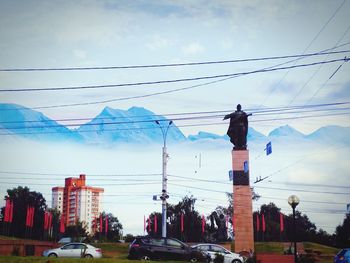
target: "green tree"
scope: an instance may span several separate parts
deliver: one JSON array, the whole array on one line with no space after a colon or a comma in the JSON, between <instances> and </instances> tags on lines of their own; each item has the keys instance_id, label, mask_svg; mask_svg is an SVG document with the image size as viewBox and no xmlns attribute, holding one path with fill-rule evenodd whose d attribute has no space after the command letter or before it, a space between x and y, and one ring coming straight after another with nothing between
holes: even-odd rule
<instances>
[{"instance_id":1,"label":"green tree","mask_svg":"<svg viewBox=\"0 0 350 263\"><path fill-rule=\"evenodd\" d=\"M200 214L194 208L196 200L193 196L189 197L185 196L181 202L176 205L172 205L168 204L167 213L168 221L170 221L167 225L167 232L168 236L174 237L187 242L198 242L204 240L204 236L202 232L202 218ZM147 231L150 236L161 236L162 229L161 228L161 213L153 213L149 216L151 220L147 220ZM157 216L157 233L155 233L154 228L154 216ZM183 214L184 228L183 233L181 230L181 214ZM208 228L208 224L205 224L205 231L207 232Z\"/></svg>"},{"instance_id":2,"label":"green tree","mask_svg":"<svg viewBox=\"0 0 350 263\"><path fill-rule=\"evenodd\" d=\"M343 221L343 224L337 226L334 237L335 245L340 248L349 247L350 247L350 214L347 214Z\"/></svg>"},{"instance_id":3,"label":"green tree","mask_svg":"<svg viewBox=\"0 0 350 263\"><path fill-rule=\"evenodd\" d=\"M119 221L117 217L115 217L112 213L108 213L104 212L100 215L102 215L102 228L103 230L101 234L99 231L95 233L95 238L100 240L109 241L117 241L121 239L123 226L122 225ZM107 228L107 234L105 230L106 217L108 218L107 222L108 227ZM97 226L99 230L100 228L100 221L101 220L97 219Z\"/></svg>"},{"instance_id":4,"label":"green tree","mask_svg":"<svg viewBox=\"0 0 350 263\"><path fill-rule=\"evenodd\" d=\"M70 237L75 241L80 241L81 238L83 238L87 237L87 229L83 222L78 221L75 225L70 225L66 226L64 236Z\"/></svg>"},{"instance_id":5,"label":"green tree","mask_svg":"<svg viewBox=\"0 0 350 263\"><path fill-rule=\"evenodd\" d=\"M46 201L42 194L38 192L32 191L27 187L18 186L17 188L9 189L7 191L7 195L4 199L8 198L13 201L14 206L13 213L13 219L12 226L10 230L10 235L17 237L25 237L25 234L34 239L41 239L43 235L43 230L44 212L47 208ZM26 231L26 223L27 207L30 206L34 206L34 214L33 227L30 232ZM2 209L3 214L4 209Z\"/></svg>"}]
</instances>

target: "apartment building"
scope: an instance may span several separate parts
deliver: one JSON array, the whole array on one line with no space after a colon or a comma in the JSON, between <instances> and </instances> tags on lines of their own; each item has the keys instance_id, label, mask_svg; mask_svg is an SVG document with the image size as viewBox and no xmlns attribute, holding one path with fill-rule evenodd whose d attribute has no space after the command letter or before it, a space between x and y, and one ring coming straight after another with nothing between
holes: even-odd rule
<instances>
[{"instance_id":1,"label":"apartment building","mask_svg":"<svg viewBox=\"0 0 350 263\"><path fill-rule=\"evenodd\" d=\"M104 189L90 186L86 186L86 175L82 174L77 178L70 177L65 179L65 186L63 187L58 186L52 188L52 208L56 208L60 211L64 218L66 225L74 225L78 221L83 222L87 227L88 232L92 233L92 224L94 219L99 217L99 215L102 211L102 202Z\"/></svg>"}]
</instances>

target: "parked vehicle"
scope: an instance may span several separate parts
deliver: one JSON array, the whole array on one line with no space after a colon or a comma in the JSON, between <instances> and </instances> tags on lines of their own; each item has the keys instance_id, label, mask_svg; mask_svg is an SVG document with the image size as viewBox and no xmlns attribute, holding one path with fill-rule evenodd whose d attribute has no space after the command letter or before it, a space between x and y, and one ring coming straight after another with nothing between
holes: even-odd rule
<instances>
[{"instance_id":1,"label":"parked vehicle","mask_svg":"<svg viewBox=\"0 0 350 263\"><path fill-rule=\"evenodd\" d=\"M82 257L89 258L101 258L102 256L102 250L91 245L83 243L69 243L67 244L55 249L46 250L43 252L43 256L48 257L73 257L78 258Z\"/></svg>"},{"instance_id":2,"label":"parked vehicle","mask_svg":"<svg viewBox=\"0 0 350 263\"><path fill-rule=\"evenodd\" d=\"M215 244L199 244L192 246L193 247L191 248L201 252L206 254L207 256L207 262L213 262L217 254L222 255L224 258L224 263L241 263L245 262L245 258L236 253L234 253L219 245Z\"/></svg>"},{"instance_id":3,"label":"parked vehicle","mask_svg":"<svg viewBox=\"0 0 350 263\"><path fill-rule=\"evenodd\" d=\"M205 255L199 251L194 250L186 244L176 239L172 238L160 238L142 237L138 237L129 245L129 252L128 257L129 259L152 260L177 260L195 262L201 261L205 261Z\"/></svg>"},{"instance_id":4,"label":"parked vehicle","mask_svg":"<svg viewBox=\"0 0 350 263\"><path fill-rule=\"evenodd\" d=\"M350 263L350 248L346 248L341 250L340 250L336 256L334 258L334 263Z\"/></svg>"}]
</instances>

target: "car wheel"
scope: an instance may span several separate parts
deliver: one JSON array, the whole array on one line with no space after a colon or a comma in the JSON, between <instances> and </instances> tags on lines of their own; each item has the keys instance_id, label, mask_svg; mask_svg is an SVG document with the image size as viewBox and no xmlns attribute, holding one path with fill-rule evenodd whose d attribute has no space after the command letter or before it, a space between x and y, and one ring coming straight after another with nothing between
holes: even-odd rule
<instances>
[{"instance_id":1,"label":"car wheel","mask_svg":"<svg viewBox=\"0 0 350 263\"><path fill-rule=\"evenodd\" d=\"M52 253L47 256L49 257L57 257L57 254L53 253Z\"/></svg>"},{"instance_id":2,"label":"car wheel","mask_svg":"<svg viewBox=\"0 0 350 263\"><path fill-rule=\"evenodd\" d=\"M150 261L151 260L149 256L147 255L142 255L140 258L140 260L145 261Z\"/></svg>"},{"instance_id":3,"label":"car wheel","mask_svg":"<svg viewBox=\"0 0 350 263\"><path fill-rule=\"evenodd\" d=\"M195 257L191 257L189 261L190 262L194 262L192 263L197 262L198 262L198 259Z\"/></svg>"},{"instance_id":4,"label":"car wheel","mask_svg":"<svg viewBox=\"0 0 350 263\"><path fill-rule=\"evenodd\" d=\"M94 257L90 254L87 254L83 257L88 258L92 258Z\"/></svg>"},{"instance_id":5,"label":"car wheel","mask_svg":"<svg viewBox=\"0 0 350 263\"><path fill-rule=\"evenodd\" d=\"M231 262L234 263L242 263L241 260L237 259L235 259Z\"/></svg>"}]
</instances>

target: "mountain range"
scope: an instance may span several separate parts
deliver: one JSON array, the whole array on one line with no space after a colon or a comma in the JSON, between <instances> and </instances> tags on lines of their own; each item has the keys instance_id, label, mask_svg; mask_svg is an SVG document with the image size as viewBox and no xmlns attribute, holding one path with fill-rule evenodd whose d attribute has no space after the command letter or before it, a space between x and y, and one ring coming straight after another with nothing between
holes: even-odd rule
<instances>
[{"instance_id":1,"label":"mountain range","mask_svg":"<svg viewBox=\"0 0 350 263\"><path fill-rule=\"evenodd\" d=\"M94 144L119 143L144 143L163 142L163 133L167 133L167 142L174 142L210 140L229 140L228 135L219 135L202 131L195 135L185 136L175 123L171 123L169 129L168 128L170 121L163 116L154 113L142 107L133 107L127 110L113 109L109 107L105 107L102 112L90 121L81 125L75 129L70 129L63 125L49 118L40 112L15 104L0 104L0 135L9 136L19 136L35 140L58 141L69 141L73 142ZM350 127L332 126L328 126L322 127L310 134L306 135L300 132L288 125L284 125L273 130L266 136L249 126L248 137L248 141L260 141L285 139L292 140L302 140L333 143L341 143L350 144L349 133L350 135Z\"/></svg>"}]
</instances>

